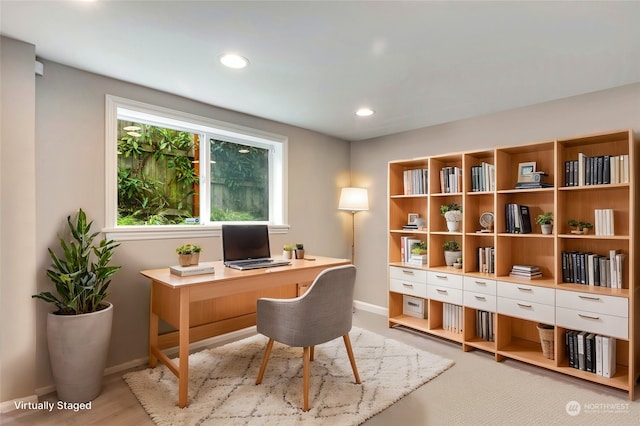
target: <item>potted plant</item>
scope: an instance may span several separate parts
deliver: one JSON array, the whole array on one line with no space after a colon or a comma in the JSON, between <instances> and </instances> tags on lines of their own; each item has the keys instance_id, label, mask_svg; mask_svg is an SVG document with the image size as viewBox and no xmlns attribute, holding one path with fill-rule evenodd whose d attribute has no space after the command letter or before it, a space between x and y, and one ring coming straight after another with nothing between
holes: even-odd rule
<instances>
[{"instance_id":1,"label":"potted plant","mask_svg":"<svg viewBox=\"0 0 640 426\"><path fill-rule=\"evenodd\" d=\"M198 265L199 263L200 254L202 250L201 246L192 243L191 265Z\"/></svg>"},{"instance_id":2,"label":"potted plant","mask_svg":"<svg viewBox=\"0 0 640 426\"><path fill-rule=\"evenodd\" d=\"M305 255L304 249L304 245L301 243L296 243L295 246L295 255L296 259L304 259L304 253Z\"/></svg>"},{"instance_id":3,"label":"potted plant","mask_svg":"<svg viewBox=\"0 0 640 426\"><path fill-rule=\"evenodd\" d=\"M443 244L444 252L445 262L447 266L453 266L457 259L461 258L461 254L460 245L457 241L453 240L449 240L451 241L447 241Z\"/></svg>"},{"instance_id":4,"label":"potted plant","mask_svg":"<svg viewBox=\"0 0 640 426\"><path fill-rule=\"evenodd\" d=\"M422 265L427 263L427 244L424 240L413 244L411 250L410 263L418 265Z\"/></svg>"},{"instance_id":5,"label":"potted plant","mask_svg":"<svg viewBox=\"0 0 640 426\"><path fill-rule=\"evenodd\" d=\"M120 245L111 240L102 239L98 244L93 243L99 232L91 233L92 221L87 223L85 212L81 208L72 222L70 215L67 219L70 235L68 239L59 237L62 255L58 255L52 249L48 250L52 263L46 274L55 286L56 294L47 291L31 296L56 306L56 311L48 314L47 321L47 340L51 366L58 399L69 402L86 402L95 398L100 393L110 339L113 314L113 305L105 300L111 278L121 267L109 265L115 248Z\"/></svg>"},{"instance_id":6,"label":"potted plant","mask_svg":"<svg viewBox=\"0 0 640 426\"><path fill-rule=\"evenodd\" d=\"M192 261L192 255L194 252L193 246L190 244L186 244L176 248L176 252L178 255L179 264L182 266L190 266Z\"/></svg>"},{"instance_id":7,"label":"potted plant","mask_svg":"<svg viewBox=\"0 0 640 426\"><path fill-rule=\"evenodd\" d=\"M579 221L572 219L571 218L568 222L569 226L574 228L571 232L571 233L578 234L587 234L589 229L593 228L592 224L588 222Z\"/></svg>"},{"instance_id":8,"label":"potted plant","mask_svg":"<svg viewBox=\"0 0 640 426\"><path fill-rule=\"evenodd\" d=\"M293 246L289 244L285 244L283 248L283 257L286 259L292 259L293 255L293 250L294 250Z\"/></svg>"},{"instance_id":9,"label":"potted plant","mask_svg":"<svg viewBox=\"0 0 640 426\"><path fill-rule=\"evenodd\" d=\"M445 204L440 206L440 213L445 219L447 223L447 227L450 232L458 231L460 221L462 220L462 205L455 203L451 203L449 204Z\"/></svg>"},{"instance_id":10,"label":"potted plant","mask_svg":"<svg viewBox=\"0 0 640 426\"><path fill-rule=\"evenodd\" d=\"M536 224L540 225L541 227L542 234L552 234L553 228L553 212L545 212L540 214L536 217Z\"/></svg>"},{"instance_id":11,"label":"potted plant","mask_svg":"<svg viewBox=\"0 0 640 426\"><path fill-rule=\"evenodd\" d=\"M454 263L453 266L455 269L461 269L462 267L462 257L458 257Z\"/></svg>"}]
</instances>

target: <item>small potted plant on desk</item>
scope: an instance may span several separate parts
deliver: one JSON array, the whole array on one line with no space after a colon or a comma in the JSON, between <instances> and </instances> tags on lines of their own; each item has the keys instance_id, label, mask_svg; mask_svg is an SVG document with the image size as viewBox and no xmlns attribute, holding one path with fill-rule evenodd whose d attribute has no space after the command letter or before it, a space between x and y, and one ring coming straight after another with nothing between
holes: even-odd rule
<instances>
[{"instance_id":1,"label":"small potted plant on desk","mask_svg":"<svg viewBox=\"0 0 640 426\"><path fill-rule=\"evenodd\" d=\"M288 244L285 244L283 248L283 257L286 259L292 259L294 249L292 245Z\"/></svg>"},{"instance_id":2,"label":"small potted plant on desk","mask_svg":"<svg viewBox=\"0 0 640 426\"><path fill-rule=\"evenodd\" d=\"M295 246L296 246L295 251L295 258L298 259L304 259L305 252L304 249L304 245L301 243L296 243Z\"/></svg>"},{"instance_id":3,"label":"small potted plant on desk","mask_svg":"<svg viewBox=\"0 0 640 426\"><path fill-rule=\"evenodd\" d=\"M540 214L536 217L536 224L540 225L541 227L542 234L552 234L553 230L553 212L545 212Z\"/></svg>"},{"instance_id":4,"label":"small potted plant on desk","mask_svg":"<svg viewBox=\"0 0 640 426\"><path fill-rule=\"evenodd\" d=\"M178 255L179 264L182 266L190 266L192 263L192 255L194 252L194 246L190 244L186 244L176 248L176 252Z\"/></svg>"}]
</instances>

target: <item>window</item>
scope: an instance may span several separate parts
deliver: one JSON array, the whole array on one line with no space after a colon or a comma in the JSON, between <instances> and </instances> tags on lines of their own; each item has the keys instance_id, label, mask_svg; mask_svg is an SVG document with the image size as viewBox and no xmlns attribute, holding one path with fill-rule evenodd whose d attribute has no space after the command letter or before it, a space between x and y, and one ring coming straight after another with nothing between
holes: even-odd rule
<instances>
[{"instance_id":1,"label":"window","mask_svg":"<svg viewBox=\"0 0 640 426\"><path fill-rule=\"evenodd\" d=\"M285 171L286 138L234 125L115 97L107 96L106 167L107 225L109 237L120 240L166 237L217 235L222 222L243 222L266 223L273 229L285 229Z\"/></svg>"}]
</instances>

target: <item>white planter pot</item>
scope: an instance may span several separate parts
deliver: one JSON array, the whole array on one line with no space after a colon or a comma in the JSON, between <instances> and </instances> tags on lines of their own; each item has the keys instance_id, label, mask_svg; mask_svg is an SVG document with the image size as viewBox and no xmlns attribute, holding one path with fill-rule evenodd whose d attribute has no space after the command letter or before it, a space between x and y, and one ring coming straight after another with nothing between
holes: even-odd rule
<instances>
[{"instance_id":1,"label":"white planter pot","mask_svg":"<svg viewBox=\"0 0 640 426\"><path fill-rule=\"evenodd\" d=\"M447 227L450 232L454 232L458 230L459 228L460 221L447 221Z\"/></svg>"},{"instance_id":2,"label":"white planter pot","mask_svg":"<svg viewBox=\"0 0 640 426\"><path fill-rule=\"evenodd\" d=\"M58 399L67 402L86 402L94 399L100 394L111 334L113 311L113 304L105 302L109 307L97 312L78 315L57 315L49 312L47 320L47 335L49 354L54 381L56 388Z\"/></svg>"},{"instance_id":3,"label":"white planter pot","mask_svg":"<svg viewBox=\"0 0 640 426\"><path fill-rule=\"evenodd\" d=\"M460 251L444 251L445 262L447 266L452 266L456 262L458 258L462 257L462 252Z\"/></svg>"},{"instance_id":4,"label":"white planter pot","mask_svg":"<svg viewBox=\"0 0 640 426\"><path fill-rule=\"evenodd\" d=\"M541 230L542 234L546 234L547 235L552 234L553 230L553 225L551 224L542 224L541 226Z\"/></svg>"}]
</instances>

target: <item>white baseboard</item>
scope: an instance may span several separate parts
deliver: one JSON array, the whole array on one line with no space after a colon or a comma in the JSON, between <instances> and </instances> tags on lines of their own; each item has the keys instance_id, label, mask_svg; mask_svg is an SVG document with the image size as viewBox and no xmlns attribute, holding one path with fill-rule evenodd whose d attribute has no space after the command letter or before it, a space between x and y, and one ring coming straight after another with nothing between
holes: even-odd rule
<instances>
[{"instance_id":1,"label":"white baseboard","mask_svg":"<svg viewBox=\"0 0 640 426\"><path fill-rule=\"evenodd\" d=\"M388 308L383 307L356 300L354 304L355 309L358 309L376 314L383 316L388 316Z\"/></svg>"},{"instance_id":2,"label":"white baseboard","mask_svg":"<svg viewBox=\"0 0 640 426\"><path fill-rule=\"evenodd\" d=\"M15 405L20 403L35 404L38 402L38 395L31 395L23 398L18 398L13 400L0 403L0 413L7 413L19 408Z\"/></svg>"}]
</instances>

